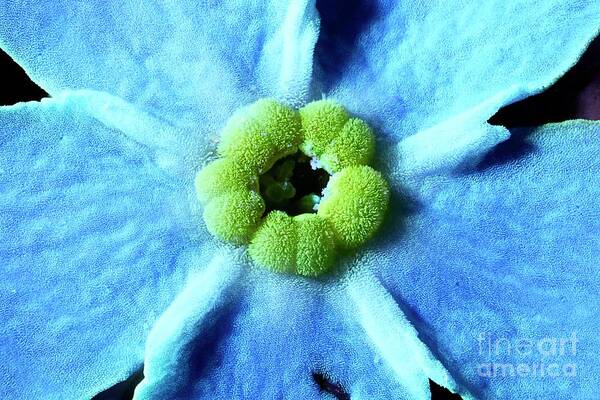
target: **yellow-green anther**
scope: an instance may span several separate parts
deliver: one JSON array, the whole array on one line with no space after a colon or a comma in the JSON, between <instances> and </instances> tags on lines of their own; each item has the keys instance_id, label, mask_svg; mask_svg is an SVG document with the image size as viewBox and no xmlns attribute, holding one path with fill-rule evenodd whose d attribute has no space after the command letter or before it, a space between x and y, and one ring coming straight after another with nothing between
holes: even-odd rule
<instances>
[{"instance_id":1,"label":"yellow-green anther","mask_svg":"<svg viewBox=\"0 0 600 400\"><path fill-rule=\"evenodd\" d=\"M273 202L278 203L282 201L287 198L286 193L282 184L277 182L274 182L266 187L264 193L267 198Z\"/></svg>"},{"instance_id":2,"label":"yellow-green anther","mask_svg":"<svg viewBox=\"0 0 600 400\"><path fill-rule=\"evenodd\" d=\"M280 181L284 181L289 179L292 177L294 168L295 166L295 161L291 159L289 159L284 162L274 171L274 175L276 179Z\"/></svg>"},{"instance_id":3,"label":"yellow-green anther","mask_svg":"<svg viewBox=\"0 0 600 400\"><path fill-rule=\"evenodd\" d=\"M281 186L283 193L283 198L286 199L290 199L294 197L296 193L296 191L294 187L291 183L287 182L282 182Z\"/></svg>"},{"instance_id":4,"label":"yellow-green anther","mask_svg":"<svg viewBox=\"0 0 600 400\"><path fill-rule=\"evenodd\" d=\"M210 200L204 209L203 217L207 228L211 234L225 241L240 244L247 243L257 226L265 209L265 205L261 196L253 191L245 190L247 191L233 191Z\"/></svg>"},{"instance_id":5,"label":"yellow-green anther","mask_svg":"<svg viewBox=\"0 0 600 400\"><path fill-rule=\"evenodd\" d=\"M298 274L305 276L315 277L323 274L331 270L335 257L335 246L334 235L326 220L320 217L316 214L302 214L293 218L297 225L297 231L298 239L296 261L296 270Z\"/></svg>"},{"instance_id":6,"label":"yellow-green anther","mask_svg":"<svg viewBox=\"0 0 600 400\"><path fill-rule=\"evenodd\" d=\"M367 165L370 163L375 151L375 139L372 130L363 120L353 118L348 120L340 132L328 145L320 158L321 163L325 169L330 173L334 173L339 171L346 167L354 165Z\"/></svg>"},{"instance_id":7,"label":"yellow-green anther","mask_svg":"<svg viewBox=\"0 0 600 400\"><path fill-rule=\"evenodd\" d=\"M321 199L319 195L314 194L309 194L304 196L297 200L295 204L294 203L294 207L299 214L306 213L314 213Z\"/></svg>"},{"instance_id":8,"label":"yellow-green anther","mask_svg":"<svg viewBox=\"0 0 600 400\"><path fill-rule=\"evenodd\" d=\"M334 232L337 245L347 249L354 248L362 244L372 237L382 223L389 201L389 186L381 174L368 166L351 166L333 175L324 191L325 194L320 203L317 215L327 219Z\"/></svg>"},{"instance_id":9,"label":"yellow-green anther","mask_svg":"<svg viewBox=\"0 0 600 400\"><path fill-rule=\"evenodd\" d=\"M323 153L331 141L335 138L345 125L349 118L345 109L340 105L334 101L328 99L312 102L300 109L300 113L302 124L304 131L304 139L299 148L307 155L320 157Z\"/></svg>"},{"instance_id":10,"label":"yellow-green anther","mask_svg":"<svg viewBox=\"0 0 600 400\"><path fill-rule=\"evenodd\" d=\"M195 186L197 195L201 203L205 204L210 200L231 191L258 190L257 177L238 165L233 160L227 159L218 159L203 167L197 174L195 180Z\"/></svg>"},{"instance_id":11,"label":"yellow-green anther","mask_svg":"<svg viewBox=\"0 0 600 400\"><path fill-rule=\"evenodd\" d=\"M218 150L220 155L236 161L256 173L262 173L268 170L274 162L283 156L294 153L302 137L302 126L298 112L272 99L262 99L239 110L230 118L222 132Z\"/></svg>"},{"instance_id":12,"label":"yellow-green anther","mask_svg":"<svg viewBox=\"0 0 600 400\"><path fill-rule=\"evenodd\" d=\"M249 254L255 262L276 272L293 273L295 269L296 252L297 244L297 228L292 217L281 211L272 211L267 216L254 235L249 246Z\"/></svg>"},{"instance_id":13,"label":"yellow-green anther","mask_svg":"<svg viewBox=\"0 0 600 400\"><path fill-rule=\"evenodd\" d=\"M277 181L267 174L265 174L260 178L262 193L268 201L276 203L282 202L284 200L290 199L294 197L296 193L294 186L290 183L286 181L283 182Z\"/></svg>"},{"instance_id":14,"label":"yellow-green anther","mask_svg":"<svg viewBox=\"0 0 600 400\"><path fill-rule=\"evenodd\" d=\"M263 99L241 109L230 118L222 132L218 150L220 158L204 167L196 176L195 183L198 198L204 206L204 219L207 229L216 237L235 244L249 243L249 254L255 263L277 272L298 274L311 278L332 271L337 251L358 247L373 236L383 220L389 202L389 187L381 174L368 166L373 156L375 145L374 133L364 121L349 116L342 106L331 100L315 101L296 111L274 100ZM322 198L320 192L326 183Z\"/></svg>"},{"instance_id":15,"label":"yellow-green anther","mask_svg":"<svg viewBox=\"0 0 600 400\"><path fill-rule=\"evenodd\" d=\"M292 273L314 277L322 274L330 270L333 264L335 256L335 244L333 232L326 221L315 214L303 214L292 218L282 211L272 211L265 219L255 234L249 246L249 254L256 263L277 272Z\"/></svg>"}]
</instances>

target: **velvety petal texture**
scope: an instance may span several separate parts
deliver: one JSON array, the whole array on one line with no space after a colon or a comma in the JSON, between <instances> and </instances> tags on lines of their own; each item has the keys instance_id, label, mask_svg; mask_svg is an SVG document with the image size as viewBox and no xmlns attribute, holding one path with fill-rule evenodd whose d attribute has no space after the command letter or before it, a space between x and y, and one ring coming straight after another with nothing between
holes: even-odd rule
<instances>
[{"instance_id":1,"label":"velvety petal texture","mask_svg":"<svg viewBox=\"0 0 600 400\"><path fill-rule=\"evenodd\" d=\"M252 2L228 1L162 1L138 3L0 1L0 44L54 99L0 109L0 397L14 399L85 399L121 380L140 367L145 348L145 379L135 392L138 399L324 398L313 377L316 372L346 390L352 399L417 399L429 397L428 377L464 395L485 398L593 398L599 385L597 295L600 252L599 124L579 121L511 132L484 122L501 106L540 90L569 68L598 31L600 3L591 1L436 1L414 2L325 0L318 3L323 25L313 82L313 52L320 26L314 0ZM217 131L236 108L264 96L274 96L296 107L321 94L332 97L377 128L383 149L378 162L394 184L390 217L378 240L346 261L354 266L346 275L321 281L278 275L252 266L241 252L208 242L191 183L194 172L210 158Z\"/></svg>"},{"instance_id":2,"label":"velvety petal texture","mask_svg":"<svg viewBox=\"0 0 600 400\"><path fill-rule=\"evenodd\" d=\"M154 322L179 291L190 268L202 266L202 231L196 227L179 178L167 173L158 136L151 133L161 126L138 114L136 129L127 129L126 118L110 126L105 123L114 107L106 97L91 98L89 94L72 93L53 99L0 108L0 306L0 397L4 399L65 399L88 398L125 378L142 363L145 339ZM141 128L144 122L148 141Z\"/></svg>"},{"instance_id":3,"label":"velvety petal texture","mask_svg":"<svg viewBox=\"0 0 600 400\"><path fill-rule=\"evenodd\" d=\"M597 315L600 249L600 135L600 123L580 120L547 125L537 129L514 130L510 139L497 146L475 167L456 170L452 173L399 179L395 182L405 188L397 196L386 231L365 258L400 304L406 305L407 315L459 384L480 398L524 399L528 398L593 399L600 384L600 367L597 361L599 320Z\"/></svg>"},{"instance_id":4,"label":"velvety petal texture","mask_svg":"<svg viewBox=\"0 0 600 400\"><path fill-rule=\"evenodd\" d=\"M391 297L373 276L366 274L352 275L336 283L327 283L276 274L249 266L242 256L229 252L217 256L206 271L190 279L186 287L153 328L148 341L144 374L146 379L136 389L136 399L275 399L317 399L328 398L319 388L313 374L321 374L330 382L344 388L352 399L421 399L429 397L429 376L450 387L457 387L439 362L432 357Z\"/></svg>"},{"instance_id":5,"label":"velvety petal texture","mask_svg":"<svg viewBox=\"0 0 600 400\"><path fill-rule=\"evenodd\" d=\"M323 0L318 3L322 26L315 59L323 93L336 98L352 111L376 126L383 135L399 138L436 125L472 109L478 109L480 122L486 121L500 106L542 90L566 71L597 33L600 20L600 2L554 0L541 3L527 0L462 1L452 2L441 0L413 2ZM478 106L494 97L497 102L493 111Z\"/></svg>"},{"instance_id":6,"label":"velvety petal texture","mask_svg":"<svg viewBox=\"0 0 600 400\"><path fill-rule=\"evenodd\" d=\"M218 128L234 109L265 95L275 96L290 103L306 102L312 73L312 55L319 24L313 0L242 2L235 0L120 2L94 0L83 2L63 1L41 2L34 0L21 1L1 0L0 5L0 46L25 68L31 78L53 96L66 89L88 89L106 92L124 99L173 124L187 127L197 125L197 115L212 114L212 126L202 126L202 129Z\"/></svg>"}]
</instances>

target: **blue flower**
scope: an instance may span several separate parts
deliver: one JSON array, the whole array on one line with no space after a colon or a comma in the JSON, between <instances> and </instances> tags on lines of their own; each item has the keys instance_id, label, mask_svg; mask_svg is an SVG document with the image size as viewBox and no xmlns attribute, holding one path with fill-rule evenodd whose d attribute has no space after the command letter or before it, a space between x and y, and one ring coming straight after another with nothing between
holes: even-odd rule
<instances>
[{"instance_id":1,"label":"blue flower","mask_svg":"<svg viewBox=\"0 0 600 400\"><path fill-rule=\"evenodd\" d=\"M594 398L600 378L597 305L600 251L599 123L573 121L511 132L486 122L500 107L544 89L571 66L597 32L600 2L580 1L397 2L321 2L318 9L308 0L169 2L41 2L30 0L0 2L0 46L27 70L30 76L54 97L43 101L0 108L0 397L10 399L85 399L125 378L145 361L145 378L136 391L137 399L240 398L322 398L312 374L317 373L344 387L352 399L428 398L429 378L468 398ZM203 226L193 184L194 173L212 157L218 130L237 107L270 95L297 107L324 93L375 127L379 135L379 166L397 192L387 227L371 245L346 262L353 267L343 278L323 281L274 274L251 265L242 251L215 243Z\"/></svg>"}]
</instances>

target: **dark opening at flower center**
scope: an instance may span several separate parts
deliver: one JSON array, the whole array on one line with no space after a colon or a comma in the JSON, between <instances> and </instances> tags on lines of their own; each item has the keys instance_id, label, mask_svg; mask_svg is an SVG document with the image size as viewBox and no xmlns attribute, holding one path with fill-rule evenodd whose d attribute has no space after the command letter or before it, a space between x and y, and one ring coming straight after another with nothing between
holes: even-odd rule
<instances>
[{"instance_id":1,"label":"dark opening at flower center","mask_svg":"<svg viewBox=\"0 0 600 400\"><path fill-rule=\"evenodd\" d=\"M269 171L260 176L259 183L261 195L265 202L265 215L274 210L285 211L290 217L305 213L316 213L323 191L329 180L330 176L324 169L320 168L307 156L301 151L278 160Z\"/></svg>"}]
</instances>

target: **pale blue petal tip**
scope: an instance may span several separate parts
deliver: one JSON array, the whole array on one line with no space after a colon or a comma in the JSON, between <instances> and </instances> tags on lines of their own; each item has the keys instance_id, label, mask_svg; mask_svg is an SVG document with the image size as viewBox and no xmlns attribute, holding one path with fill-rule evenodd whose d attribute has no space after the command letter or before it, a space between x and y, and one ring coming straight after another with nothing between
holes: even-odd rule
<instances>
[{"instance_id":1,"label":"pale blue petal tip","mask_svg":"<svg viewBox=\"0 0 600 400\"><path fill-rule=\"evenodd\" d=\"M52 96L66 90L88 89L106 92L124 99L170 123L189 129L203 127L205 134L218 129L235 109L262 96L275 96L297 105L307 100L312 72L312 54L318 33L318 17L310 0L293 1L243 2L232 0L218 2L172 1L149 3L88 2L84 5L71 2L43 2L28 0L17 3L3 0L0 4L0 46L16 59L36 82Z\"/></svg>"},{"instance_id":2,"label":"pale blue petal tip","mask_svg":"<svg viewBox=\"0 0 600 400\"><path fill-rule=\"evenodd\" d=\"M0 282L0 353L0 397L15 399L57 399L89 397L123 379L142 363L145 338L155 320L171 301L180 288L194 253L174 197L178 181L161 170L152 159L153 152L116 130L108 128L82 111L87 107L81 98L73 101L63 98L0 109L0 256L3 277Z\"/></svg>"},{"instance_id":3,"label":"pale blue petal tip","mask_svg":"<svg viewBox=\"0 0 600 400\"><path fill-rule=\"evenodd\" d=\"M600 369L595 359L600 343L596 333L600 328L594 305L599 302L597 264L600 257L600 218L600 188L596 183L600 177L600 123L588 121L568 121L535 129L515 130L509 141L496 147L476 167L453 175L422 178L411 185L415 210L408 217L403 231L380 245L385 249L374 258L380 276L399 302L409 305L408 314L426 334L424 340L432 346L453 375L477 396L495 398L591 398L596 391ZM530 341L543 349L522 350L520 340ZM497 372L489 372L490 364L497 364ZM576 348L572 351L572 334L576 339ZM551 347L553 342L560 346L554 351ZM576 365L575 377L569 369Z\"/></svg>"},{"instance_id":4,"label":"pale blue petal tip","mask_svg":"<svg viewBox=\"0 0 600 400\"><path fill-rule=\"evenodd\" d=\"M324 95L334 97L378 129L380 134L400 139L474 108L511 88L512 96L498 99L495 110L480 109L480 122L485 121L505 104L541 91L568 70L598 32L598 19L600 3L591 1L547 1L542 4L525 0L473 2L461 3L437 1L420 2L364 1L322 0L317 5L322 17L322 27L315 55L316 67Z\"/></svg>"}]
</instances>

